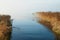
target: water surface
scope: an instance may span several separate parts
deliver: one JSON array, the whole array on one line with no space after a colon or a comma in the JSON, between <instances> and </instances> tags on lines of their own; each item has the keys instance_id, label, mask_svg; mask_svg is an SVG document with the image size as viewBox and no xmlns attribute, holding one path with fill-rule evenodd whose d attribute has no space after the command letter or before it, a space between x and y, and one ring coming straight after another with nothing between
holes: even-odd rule
<instances>
[{"instance_id":1,"label":"water surface","mask_svg":"<svg viewBox=\"0 0 60 40\"><path fill-rule=\"evenodd\" d=\"M29 20L31 19L28 19L24 20L20 21L22 20L16 21L15 20L13 25L17 28L13 28L12 33L12 35L11 40L54 40L54 36L52 32L51 34L51 32L48 28L47 30L46 27L41 24L40 24L35 21Z\"/></svg>"}]
</instances>

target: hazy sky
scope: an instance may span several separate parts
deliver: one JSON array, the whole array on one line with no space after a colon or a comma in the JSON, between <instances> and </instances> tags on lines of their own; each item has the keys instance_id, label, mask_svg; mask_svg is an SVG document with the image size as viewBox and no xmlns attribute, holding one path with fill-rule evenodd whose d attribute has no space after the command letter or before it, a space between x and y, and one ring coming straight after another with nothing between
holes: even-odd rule
<instances>
[{"instance_id":1,"label":"hazy sky","mask_svg":"<svg viewBox=\"0 0 60 40\"><path fill-rule=\"evenodd\" d=\"M40 11L60 11L60 0L0 0L0 14L9 14L13 17L11 18L20 19L28 18L29 15L30 17L32 13Z\"/></svg>"}]
</instances>

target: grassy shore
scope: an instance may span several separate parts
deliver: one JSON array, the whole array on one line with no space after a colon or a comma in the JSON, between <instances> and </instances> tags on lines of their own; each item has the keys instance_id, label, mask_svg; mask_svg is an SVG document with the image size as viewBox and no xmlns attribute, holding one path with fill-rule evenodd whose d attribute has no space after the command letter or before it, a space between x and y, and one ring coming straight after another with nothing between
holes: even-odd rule
<instances>
[{"instance_id":1,"label":"grassy shore","mask_svg":"<svg viewBox=\"0 0 60 40\"><path fill-rule=\"evenodd\" d=\"M38 20L37 21L37 22L42 24L46 26L47 28L48 26L48 30L49 29L55 34L56 38L56 40L60 40L60 12L37 12L36 14L36 18L40 19Z\"/></svg>"}]
</instances>

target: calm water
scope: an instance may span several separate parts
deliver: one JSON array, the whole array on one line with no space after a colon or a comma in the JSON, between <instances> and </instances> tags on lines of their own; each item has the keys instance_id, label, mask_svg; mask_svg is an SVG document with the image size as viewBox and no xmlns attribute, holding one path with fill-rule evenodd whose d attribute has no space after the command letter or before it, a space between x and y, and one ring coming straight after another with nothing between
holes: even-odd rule
<instances>
[{"instance_id":1,"label":"calm water","mask_svg":"<svg viewBox=\"0 0 60 40\"><path fill-rule=\"evenodd\" d=\"M21 22L21 20L17 21L15 21L13 25L17 28L13 28L11 40L54 40L54 36L52 32L51 34L51 31L47 29L42 25L37 23L37 22L27 19L26 20L22 20Z\"/></svg>"}]
</instances>

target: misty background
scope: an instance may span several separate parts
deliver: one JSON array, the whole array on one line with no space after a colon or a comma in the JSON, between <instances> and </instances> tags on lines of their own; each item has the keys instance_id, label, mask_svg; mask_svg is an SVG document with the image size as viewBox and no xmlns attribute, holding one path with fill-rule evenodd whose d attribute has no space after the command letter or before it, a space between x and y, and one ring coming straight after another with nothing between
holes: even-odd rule
<instances>
[{"instance_id":1,"label":"misty background","mask_svg":"<svg viewBox=\"0 0 60 40\"><path fill-rule=\"evenodd\" d=\"M20 20L21 21L25 21L27 17L27 19L32 19L32 13L43 11L60 11L60 0L0 0L0 14L7 14L11 15L12 19L16 20L16 21Z\"/></svg>"}]
</instances>

